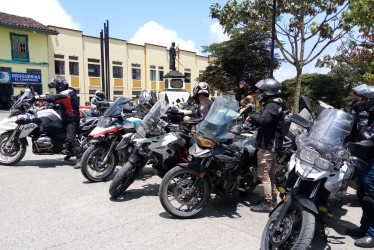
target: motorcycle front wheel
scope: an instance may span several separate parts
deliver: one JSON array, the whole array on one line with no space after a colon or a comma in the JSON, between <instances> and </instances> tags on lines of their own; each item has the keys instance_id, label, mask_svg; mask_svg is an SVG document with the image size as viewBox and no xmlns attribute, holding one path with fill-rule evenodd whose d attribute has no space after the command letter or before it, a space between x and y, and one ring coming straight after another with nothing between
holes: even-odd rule
<instances>
[{"instance_id":1,"label":"motorcycle front wheel","mask_svg":"<svg viewBox=\"0 0 374 250\"><path fill-rule=\"evenodd\" d=\"M134 182L136 175L136 170L134 165L130 162L126 162L124 165L118 172L114 178L110 186L109 191L110 194L112 198L116 199L117 198L124 193L127 188Z\"/></svg>"},{"instance_id":2,"label":"motorcycle front wheel","mask_svg":"<svg viewBox=\"0 0 374 250\"><path fill-rule=\"evenodd\" d=\"M109 154L107 162L102 166L103 158L107 155L108 151L104 145L92 145L85 151L82 157L81 162L81 171L84 177L91 182L99 182L104 181L110 177L114 171L116 167L118 161L116 157L112 152Z\"/></svg>"},{"instance_id":3,"label":"motorcycle front wheel","mask_svg":"<svg viewBox=\"0 0 374 250\"><path fill-rule=\"evenodd\" d=\"M262 235L261 246L261 250L278 249L286 249L301 250L308 249L312 240L314 236L315 226L315 216L310 212L304 209L302 205L298 201L294 201L291 205L285 216L281 222L279 230L275 228L275 222L283 205L277 208L269 218Z\"/></svg>"},{"instance_id":4,"label":"motorcycle front wheel","mask_svg":"<svg viewBox=\"0 0 374 250\"><path fill-rule=\"evenodd\" d=\"M200 178L200 173L194 169L184 168L177 166L168 171L162 180L160 185L159 194L160 201L165 210L170 214L178 218L190 218L201 212L206 206L210 197L210 186L206 178ZM200 179L197 184L195 182Z\"/></svg>"},{"instance_id":5,"label":"motorcycle front wheel","mask_svg":"<svg viewBox=\"0 0 374 250\"><path fill-rule=\"evenodd\" d=\"M14 141L7 146L6 144L8 139L11 135L12 132L5 132L0 135L0 164L3 165L14 165L23 159L24 155L25 156L27 144L26 139L23 139L15 138Z\"/></svg>"}]
</instances>

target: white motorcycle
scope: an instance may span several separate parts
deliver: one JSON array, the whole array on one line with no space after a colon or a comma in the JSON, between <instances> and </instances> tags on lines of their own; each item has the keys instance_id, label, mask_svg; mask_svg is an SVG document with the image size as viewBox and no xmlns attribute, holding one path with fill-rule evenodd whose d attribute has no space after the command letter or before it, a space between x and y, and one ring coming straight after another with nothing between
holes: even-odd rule
<instances>
[{"instance_id":1,"label":"white motorcycle","mask_svg":"<svg viewBox=\"0 0 374 250\"><path fill-rule=\"evenodd\" d=\"M355 167L365 168L366 163L358 158L352 156L344 143L346 138L350 134L354 121L354 117L346 112L335 109L324 109L312 124L297 114L292 115L291 120L298 120L298 124L309 130L306 134L299 135L296 139L297 151L291 158L287 168L287 181L284 186L277 188L283 193L284 199L273 209L263 232L261 244L261 249L307 249L314 236L316 218L320 219L323 235L326 241L324 230L324 219L328 217L329 213L341 205L347 189ZM355 144L364 147L369 147L373 145L369 140ZM311 112L309 100L302 99L304 106Z\"/></svg>"}]
</instances>

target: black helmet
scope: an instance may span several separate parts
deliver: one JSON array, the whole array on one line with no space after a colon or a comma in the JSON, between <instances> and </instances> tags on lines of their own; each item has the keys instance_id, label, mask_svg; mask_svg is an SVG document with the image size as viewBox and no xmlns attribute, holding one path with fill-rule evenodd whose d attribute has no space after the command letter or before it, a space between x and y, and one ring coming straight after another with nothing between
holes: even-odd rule
<instances>
[{"instance_id":1,"label":"black helmet","mask_svg":"<svg viewBox=\"0 0 374 250\"><path fill-rule=\"evenodd\" d=\"M373 99L374 97L374 86L369 86L365 84L361 84L353 88L352 91L358 96L363 97L369 99Z\"/></svg>"},{"instance_id":2,"label":"black helmet","mask_svg":"<svg viewBox=\"0 0 374 250\"><path fill-rule=\"evenodd\" d=\"M208 84L205 82L198 82L200 83L196 83L193 89L193 98L196 99L199 94L206 94L208 97L210 94L210 88L209 84Z\"/></svg>"},{"instance_id":3,"label":"black helmet","mask_svg":"<svg viewBox=\"0 0 374 250\"><path fill-rule=\"evenodd\" d=\"M357 96L364 97L365 99L352 105L351 109L351 113L356 116L362 112L369 112L370 116L373 117L374 115L374 109L373 111L374 103L374 86L369 86L365 84L361 84L353 88L352 90Z\"/></svg>"},{"instance_id":4,"label":"black helmet","mask_svg":"<svg viewBox=\"0 0 374 250\"><path fill-rule=\"evenodd\" d=\"M147 114L152 107L157 101L156 93L153 91L143 90L140 95L139 97L138 106L141 111Z\"/></svg>"},{"instance_id":5,"label":"black helmet","mask_svg":"<svg viewBox=\"0 0 374 250\"><path fill-rule=\"evenodd\" d=\"M105 99L105 95L104 91L100 90L98 90L95 92L95 96L100 99L97 100L101 101Z\"/></svg>"},{"instance_id":6,"label":"black helmet","mask_svg":"<svg viewBox=\"0 0 374 250\"><path fill-rule=\"evenodd\" d=\"M281 93L282 88L281 83L280 83L274 79L270 78L257 82L255 86L257 87L259 92L259 96L258 97L260 102L264 102L266 97L273 96L279 96Z\"/></svg>"},{"instance_id":7,"label":"black helmet","mask_svg":"<svg viewBox=\"0 0 374 250\"><path fill-rule=\"evenodd\" d=\"M59 93L67 89L68 89L69 85L67 81L63 78L55 78L51 80L48 85L49 88L55 88L57 93Z\"/></svg>"}]
</instances>

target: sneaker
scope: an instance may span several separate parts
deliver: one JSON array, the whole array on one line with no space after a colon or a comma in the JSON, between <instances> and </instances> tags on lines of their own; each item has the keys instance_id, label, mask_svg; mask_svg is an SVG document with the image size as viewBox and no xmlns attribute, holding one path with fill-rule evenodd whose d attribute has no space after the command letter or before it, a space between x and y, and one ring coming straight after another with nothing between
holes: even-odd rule
<instances>
[{"instance_id":1,"label":"sneaker","mask_svg":"<svg viewBox=\"0 0 374 250\"><path fill-rule=\"evenodd\" d=\"M369 236L365 236L365 237L359 239L354 242L354 246L355 245L359 247L366 248L373 248L374 246L374 238L373 238Z\"/></svg>"},{"instance_id":2,"label":"sneaker","mask_svg":"<svg viewBox=\"0 0 374 250\"><path fill-rule=\"evenodd\" d=\"M251 209L250 210L254 212L261 212L268 213L272 211L272 202L271 202L263 201L265 202L261 202L259 205L251 207Z\"/></svg>"},{"instance_id":3,"label":"sneaker","mask_svg":"<svg viewBox=\"0 0 374 250\"><path fill-rule=\"evenodd\" d=\"M362 229L358 227L358 228L351 229L347 229L345 230L345 234L350 236L362 238L363 237L366 235L366 232L362 230Z\"/></svg>"},{"instance_id":4,"label":"sneaker","mask_svg":"<svg viewBox=\"0 0 374 250\"><path fill-rule=\"evenodd\" d=\"M76 165L75 163L74 169L80 169L81 165L81 161L79 160L77 160Z\"/></svg>"}]
</instances>

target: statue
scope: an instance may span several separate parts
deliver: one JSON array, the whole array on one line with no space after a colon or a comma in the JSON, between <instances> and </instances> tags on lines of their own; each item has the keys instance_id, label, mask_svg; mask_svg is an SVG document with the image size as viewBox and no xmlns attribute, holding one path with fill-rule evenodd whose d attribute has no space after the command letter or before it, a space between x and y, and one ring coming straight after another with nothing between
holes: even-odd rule
<instances>
[{"instance_id":1,"label":"statue","mask_svg":"<svg viewBox=\"0 0 374 250\"><path fill-rule=\"evenodd\" d=\"M169 49L170 64L169 69L173 71L177 70L176 69L175 66L176 52L175 48L173 47L175 47L175 43L173 42L172 41L172 45Z\"/></svg>"}]
</instances>

